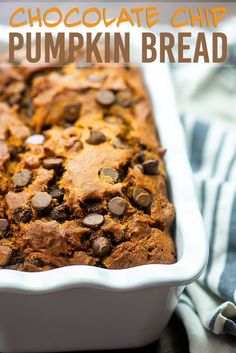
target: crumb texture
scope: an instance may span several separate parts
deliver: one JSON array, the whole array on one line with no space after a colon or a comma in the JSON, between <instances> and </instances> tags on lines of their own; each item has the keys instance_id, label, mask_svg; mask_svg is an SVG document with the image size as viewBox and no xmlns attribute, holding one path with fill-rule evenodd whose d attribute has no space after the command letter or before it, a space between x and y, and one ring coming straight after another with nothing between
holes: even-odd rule
<instances>
[{"instance_id":1,"label":"crumb texture","mask_svg":"<svg viewBox=\"0 0 236 353\"><path fill-rule=\"evenodd\" d=\"M174 207L168 199L166 187L166 173L163 161L165 151L159 144L152 115L149 99L139 70L133 66L112 65L104 67L92 65L82 68L79 61L61 68L44 67L33 70L29 68L14 68L6 65L0 69L0 267L24 271L44 271L63 266L82 264L97 266L109 269L121 269L146 264L171 264L176 261L175 248L170 232L175 214Z\"/></svg>"}]
</instances>

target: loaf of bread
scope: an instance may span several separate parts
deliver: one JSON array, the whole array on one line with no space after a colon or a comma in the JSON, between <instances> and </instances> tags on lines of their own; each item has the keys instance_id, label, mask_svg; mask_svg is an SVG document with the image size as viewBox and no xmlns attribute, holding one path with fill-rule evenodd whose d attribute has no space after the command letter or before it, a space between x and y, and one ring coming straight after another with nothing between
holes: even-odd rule
<instances>
[{"instance_id":1,"label":"loaf of bread","mask_svg":"<svg viewBox=\"0 0 236 353\"><path fill-rule=\"evenodd\" d=\"M10 67L6 65L0 68L0 267L24 271L42 271L69 265L93 265L109 269L121 269L139 265L159 263L170 264L176 262L175 247L169 231L174 218L174 207L168 200L166 186L166 173L163 162L165 151L159 144L147 92L140 73L136 67L118 65L81 67L75 63L61 68L45 68L34 70Z\"/></svg>"}]
</instances>

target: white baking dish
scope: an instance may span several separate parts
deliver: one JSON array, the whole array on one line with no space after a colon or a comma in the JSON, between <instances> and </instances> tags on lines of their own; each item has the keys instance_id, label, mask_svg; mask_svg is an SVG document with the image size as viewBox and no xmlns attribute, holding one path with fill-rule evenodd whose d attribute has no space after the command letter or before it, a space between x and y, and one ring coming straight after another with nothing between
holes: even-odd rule
<instances>
[{"instance_id":1,"label":"white baking dish","mask_svg":"<svg viewBox=\"0 0 236 353\"><path fill-rule=\"evenodd\" d=\"M170 182L171 196L177 211L175 241L177 246L178 262L172 265L148 265L122 270L109 270L86 266L72 266L41 273L25 273L9 270L0 270L0 352L50 352L138 347L145 345L157 339L168 321L177 303L178 299L185 285L195 280L203 270L207 257L207 244L202 221L197 204L191 170L188 161L183 133L176 109L170 74L167 64L142 64L143 75L153 104L153 111L158 123L158 130L162 144L167 148L166 163ZM140 50L138 41L132 44L134 50ZM6 28L1 27L0 32L7 35Z\"/></svg>"}]
</instances>

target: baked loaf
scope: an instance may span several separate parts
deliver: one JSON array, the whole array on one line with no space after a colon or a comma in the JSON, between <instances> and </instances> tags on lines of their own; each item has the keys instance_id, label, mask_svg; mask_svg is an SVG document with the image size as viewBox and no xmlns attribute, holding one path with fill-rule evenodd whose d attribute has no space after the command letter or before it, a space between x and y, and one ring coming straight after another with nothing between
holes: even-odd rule
<instances>
[{"instance_id":1,"label":"baked loaf","mask_svg":"<svg viewBox=\"0 0 236 353\"><path fill-rule=\"evenodd\" d=\"M170 228L175 214L173 205L168 201L166 187L166 174L163 162L165 150L159 145L152 116L150 104L139 70L135 67L115 66L94 66L82 68L76 63L61 68L23 69L6 66L0 69L0 246L0 267L24 271L41 271L69 265L93 265L109 269L121 269L139 265L159 263L170 264L175 262L175 247L170 234Z\"/></svg>"}]
</instances>

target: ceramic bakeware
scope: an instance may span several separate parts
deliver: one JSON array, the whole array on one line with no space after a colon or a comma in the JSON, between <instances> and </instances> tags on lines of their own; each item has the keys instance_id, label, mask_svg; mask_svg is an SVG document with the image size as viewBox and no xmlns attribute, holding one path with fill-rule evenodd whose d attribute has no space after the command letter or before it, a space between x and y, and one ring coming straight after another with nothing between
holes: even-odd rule
<instances>
[{"instance_id":1,"label":"ceramic bakeware","mask_svg":"<svg viewBox=\"0 0 236 353\"><path fill-rule=\"evenodd\" d=\"M162 145L169 149L165 159L170 185L170 196L176 208L176 227L174 236L177 248L178 261L171 265L147 265L121 270L109 270L86 266L71 266L40 273L24 273L11 270L0 270L0 352L50 352L140 347L157 339L168 321L176 306L179 297L185 285L195 280L201 273L207 260L207 244L203 224L197 203L192 175L186 152L185 140L176 107L168 64L151 63L140 66L152 101L153 111ZM8 28L1 27L1 49L5 48L8 40ZM140 50L139 41L134 40L131 44L134 52Z\"/></svg>"}]
</instances>

